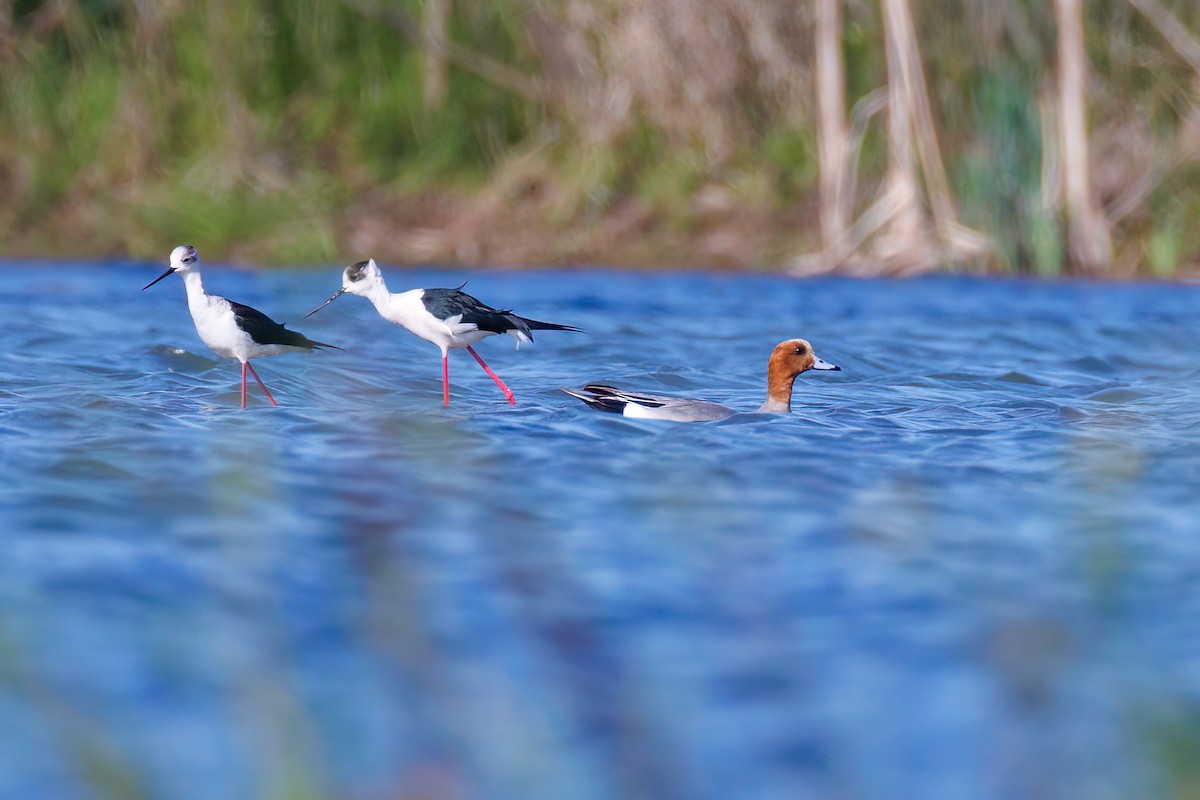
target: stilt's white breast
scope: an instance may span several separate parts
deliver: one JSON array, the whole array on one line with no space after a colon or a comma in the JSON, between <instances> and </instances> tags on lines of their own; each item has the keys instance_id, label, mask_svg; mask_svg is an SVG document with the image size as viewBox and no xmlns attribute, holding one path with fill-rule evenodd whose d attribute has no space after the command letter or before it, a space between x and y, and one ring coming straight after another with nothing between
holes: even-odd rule
<instances>
[{"instance_id":1,"label":"stilt's white breast","mask_svg":"<svg viewBox=\"0 0 1200 800\"><path fill-rule=\"evenodd\" d=\"M415 335L432 343L443 349L464 348L491 334L485 331L481 331L472 323L462 323L460 314L443 320L436 317L427 310L423 302L424 289L416 289L401 293L390 295L386 314L381 308L381 314L391 321L405 328Z\"/></svg>"},{"instance_id":2,"label":"stilt's white breast","mask_svg":"<svg viewBox=\"0 0 1200 800\"><path fill-rule=\"evenodd\" d=\"M235 316L228 301L221 297L189 293L189 308L198 334L205 345L222 357L244 360L257 354L251 352L253 341L237 324Z\"/></svg>"}]
</instances>

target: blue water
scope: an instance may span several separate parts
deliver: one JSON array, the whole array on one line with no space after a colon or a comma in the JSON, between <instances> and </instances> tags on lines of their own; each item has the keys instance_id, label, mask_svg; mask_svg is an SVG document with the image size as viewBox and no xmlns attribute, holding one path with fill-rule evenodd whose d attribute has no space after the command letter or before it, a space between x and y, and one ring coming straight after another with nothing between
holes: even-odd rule
<instances>
[{"instance_id":1,"label":"blue water","mask_svg":"<svg viewBox=\"0 0 1200 800\"><path fill-rule=\"evenodd\" d=\"M442 409L438 350L379 319L366 301L348 296L307 321L301 316L339 287L338 270L249 272L209 265L205 285L348 350L257 361L282 406L269 408L253 385L250 409L238 410L238 365L215 360L197 339L176 277L140 293L161 265L8 264L0 279L0 797L311 798L1114 798L1169 796L1195 777L1200 729L1200 286L1045 283L939 278L900 282L578 272L470 274L469 292L532 317L581 326L590 334L543 333L517 353L506 336L477 347L518 396L513 408L464 352L451 354L452 406ZM594 412L555 389L595 381L704 397L750 410L762 401L766 358L776 341L802 335L844 372L802 375L792 416L739 415L718 424L652 424ZM463 273L392 271L391 288L457 285Z\"/></svg>"}]
</instances>

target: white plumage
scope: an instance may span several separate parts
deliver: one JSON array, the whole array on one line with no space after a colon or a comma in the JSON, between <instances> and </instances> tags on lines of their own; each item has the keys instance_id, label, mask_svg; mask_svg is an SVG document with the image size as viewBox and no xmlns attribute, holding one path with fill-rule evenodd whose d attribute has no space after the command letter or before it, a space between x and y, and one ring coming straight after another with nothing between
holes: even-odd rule
<instances>
[{"instance_id":1,"label":"white plumage","mask_svg":"<svg viewBox=\"0 0 1200 800\"><path fill-rule=\"evenodd\" d=\"M169 275L179 272L184 281L189 309L198 334L205 345L220 357L237 359L242 364L241 407L246 408L246 384L247 372L253 376L272 405L278 405L274 398L250 363L250 359L272 356L290 352L306 352L320 348L341 349L331 345L314 341L274 321L258 310L219 296L207 294L203 288L197 250L189 245L182 245L172 250L169 269L142 289L148 288Z\"/></svg>"},{"instance_id":2,"label":"white plumage","mask_svg":"<svg viewBox=\"0 0 1200 800\"><path fill-rule=\"evenodd\" d=\"M449 406L448 354L451 349L466 349L502 391L510 404L515 404L515 397L509 388L474 350L473 345L485 337L503 333L512 336L518 344L532 341L532 330L554 330L579 332L579 328L520 317L508 310L495 309L459 289L415 289L396 294L389 293L379 268L372 258L349 266L343 271L343 287L307 316L313 315L346 292L368 298L383 318L438 346L442 355L443 403Z\"/></svg>"}]
</instances>

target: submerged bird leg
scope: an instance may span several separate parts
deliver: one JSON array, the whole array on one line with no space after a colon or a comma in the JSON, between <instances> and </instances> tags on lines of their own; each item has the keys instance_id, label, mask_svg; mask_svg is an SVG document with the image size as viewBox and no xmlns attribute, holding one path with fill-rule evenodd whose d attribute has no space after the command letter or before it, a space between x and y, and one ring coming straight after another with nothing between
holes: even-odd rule
<instances>
[{"instance_id":1,"label":"submerged bird leg","mask_svg":"<svg viewBox=\"0 0 1200 800\"><path fill-rule=\"evenodd\" d=\"M241 408L246 409L246 397L247 375L248 362L242 362L241 369Z\"/></svg>"},{"instance_id":2,"label":"submerged bird leg","mask_svg":"<svg viewBox=\"0 0 1200 800\"><path fill-rule=\"evenodd\" d=\"M262 389L272 406L278 406L278 404L275 400L270 392L250 363L247 361L245 364L251 374ZM243 392L244 390L244 381L243 383Z\"/></svg>"},{"instance_id":3,"label":"submerged bird leg","mask_svg":"<svg viewBox=\"0 0 1200 800\"><path fill-rule=\"evenodd\" d=\"M515 405L515 398L513 393L509 388L483 360L470 345L465 348L475 359L484 370L492 379L505 395L510 405Z\"/></svg>"},{"instance_id":4,"label":"submerged bird leg","mask_svg":"<svg viewBox=\"0 0 1200 800\"><path fill-rule=\"evenodd\" d=\"M443 353L442 364L443 402L444 407L448 407L450 402L448 375L448 353Z\"/></svg>"}]
</instances>

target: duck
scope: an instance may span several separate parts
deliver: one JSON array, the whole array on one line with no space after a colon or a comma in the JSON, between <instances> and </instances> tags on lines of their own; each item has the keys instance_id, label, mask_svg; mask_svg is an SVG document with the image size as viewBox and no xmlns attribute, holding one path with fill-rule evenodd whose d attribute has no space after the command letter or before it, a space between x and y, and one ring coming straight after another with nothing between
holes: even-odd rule
<instances>
[{"instance_id":1,"label":"duck","mask_svg":"<svg viewBox=\"0 0 1200 800\"><path fill-rule=\"evenodd\" d=\"M714 421L727 418L739 412L732 408L710 401L628 391L604 384L590 383L580 389L562 388L561 391L580 400L592 409L619 414L631 418L680 422ZM768 362L768 390L765 402L756 411L760 413L790 413L794 380L800 375L810 370L827 371L841 371L840 367L818 358L808 340L797 338L781 342L774 348Z\"/></svg>"}]
</instances>

